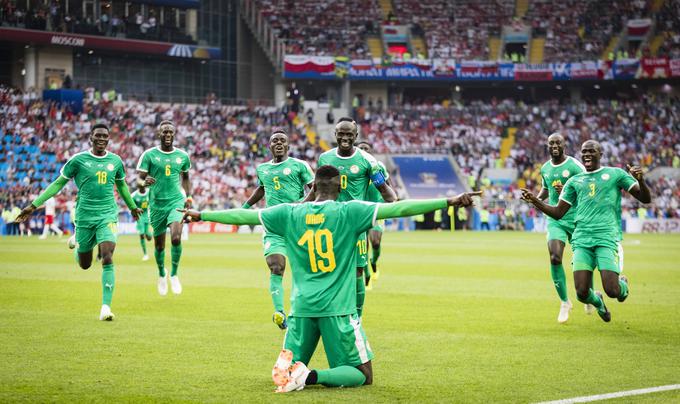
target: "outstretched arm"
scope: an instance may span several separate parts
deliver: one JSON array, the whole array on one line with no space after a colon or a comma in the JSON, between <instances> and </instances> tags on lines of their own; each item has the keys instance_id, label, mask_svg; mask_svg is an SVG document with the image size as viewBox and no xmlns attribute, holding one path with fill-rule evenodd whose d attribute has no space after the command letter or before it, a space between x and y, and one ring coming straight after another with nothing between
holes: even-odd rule
<instances>
[{"instance_id":1,"label":"outstretched arm","mask_svg":"<svg viewBox=\"0 0 680 404\"><path fill-rule=\"evenodd\" d=\"M630 174L639 182L627 191L639 201L643 203L651 203L651 193L644 179L643 172L642 168L637 166L633 166L627 165Z\"/></svg>"},{"instance_id":2,"label":"outstretched arm","mask_svg":"<svg viewBox=\"0 0 680 404\"><path fill-rule=\"evenodd\" d=\"M241 209L231 209L219 211L208 211L200 212L195 210L179 209L177 210L184 213L183 221L186 222L207 221L226 224L239 225L256 225L260 224L259 218L259 214L257 210Z\"/></svg>"},{"instance_id":3,"label":"outstretched arm","mask_svg":"<svg viewBox=\"0 0 680 404\"><path fill-rule=\"evenodd\" d=\"M558 205L554 206L546 204L526 189L522 188L522 200L532 204L538 209L547 215L557 220L561 219L567 212L571 207L571 205L562 199L559 200Z\"/></svg>"},{"instance_id":4,"label":"outstretched arm","mask_svg":"<svg viewBox=\"0 0 680 404\"><path fill-rule=\"evenodd\" d=\"M54 196L68 183L69 179L61 175L52 183L27 207L23 208L16 220L18 222L22 222L26 220L36 209L44 204L48 200Z\"/></svg>"},{"instance_id":5,"label":"outstretched arm","mask_svg":"<svg viewBox=\"0 0 680 404\"><path fill-rule=\"evenodd\" d=\"M127 184L124 179L118 179L114 181L119 194L135 219L136 221L141 213L141 209L137 207L129 191Z\"/></svg>"},{"instance_id":6,"label":"outstretched arm","mask_svg":"<svg viewBox=\"0 0 680 404\"><path fill-rule=\"evenodd\" d=\"M390 218L412 216L426 213L445 208L448 206L469 206L473 205L472 196L479 196L483 193L480 191L476 192L464 193L455 197L449 198L418 200L407 200L386 204L379 204L377 215L378 220Z\"/></svg>"},{"instance_id":7,"label":"outstretched arm","mask_svg":"<svg viewBox=\"0 0 680 404\"><path fill-rule=\"evenodd\" d=\"M256 204L265 196L265 191L264 187L260 185L253 193L244 204L242 208L247 209Z\"/></svg>"}]
</instances>

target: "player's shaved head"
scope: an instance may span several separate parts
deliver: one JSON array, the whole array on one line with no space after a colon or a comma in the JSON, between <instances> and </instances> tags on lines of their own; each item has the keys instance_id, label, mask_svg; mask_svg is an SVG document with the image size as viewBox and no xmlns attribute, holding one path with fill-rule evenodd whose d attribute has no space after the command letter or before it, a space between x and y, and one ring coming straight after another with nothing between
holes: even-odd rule
<instances>
[{"instance_id":1,"label":"player's shaved head","mask_svg":"<svg viewBox=\"0 0 680 404\"><path fill-rule=\"evenodd\" d=\"M275 162L280 162L286 159L288 155L289 147L289 143L287 134L282 130L277 130L271 135L269 148L274 158Z\"/></svg>"},{"instance_id":2,"label":"player's shaved head","mask_svg":"<svg viewBox=\"0 0 680 404\"><path fill-rule=\"evenodd\" d=\"M314 187L316 192L325 199L331 199L335 200L340 192L340 172L336 167L329 165L325 165L318 168L315 175Z\"/></svg>"},{"instance_id":3,"label":"player's shaved head","mask_svg":"<svg viewBox=\"0 0 680 404\"><path fill-rule=\"evenodd\" d=\"M589 139L582 144L582 149L585 148L593 148L600 152L601 154L602 149L601 145L598 141L591 139Z\"/></svg>"},{"instance_id":4,"label":"player's shaved head","mask_svg":"<svg viewBox=\"0 0 680 404\"><path fill-rule=\"evenodd\" d=\"M356 144L357 147L364 151L368 153L371 153L372 149L372 146L367 141L363 140L362 141L358 141Z\"/></svg>"},{"instance_id":5,"label":"player's shaved head","mask_svg":"<svg viewBox=\"0 0 680 404\"><path fill-rule=\"evenodd\" d=\"M591 139L584 142L581 147L582 162L588 172L596 170L600 168L600 162L602 155L602 149L600 143L595 140Z\"/></svg>"},{"instance_id":6,"label":"player's shaved head","mask_svg":"<svg viewBox=\"0 0 680 404\"><path fill-rule=\"evenodd\" d=\"M336 134L340 132L350 132L356 134L357 132L357 124L352 121L340 121L342 122L338 122L335 128Z\"/></svg>"},{"instance_id":7,"label":"player's shaved head","mask_svg":"<svg viewBox=\"0 0 680 404\"><path fill-rule=\"evenodd\" d=\"M564 137L561 133L557 132L555 132L550 135L549 135L548 139L549 143L551 140L557 141L558 140L564 142L565 142L565 138Z\"/></svg>"},{"instance_id":8,"label":"player's shaved head","mask_svg":"<svg viewBox=\"0 0 680 404\"><path fill-rule=\"evenodd\" d=\"M564 160L564 155L566 144L565 138L559 132L555 132L548 137L547 144L548 151L554 163L559 163Z\"/></svg>"}]
</instances>

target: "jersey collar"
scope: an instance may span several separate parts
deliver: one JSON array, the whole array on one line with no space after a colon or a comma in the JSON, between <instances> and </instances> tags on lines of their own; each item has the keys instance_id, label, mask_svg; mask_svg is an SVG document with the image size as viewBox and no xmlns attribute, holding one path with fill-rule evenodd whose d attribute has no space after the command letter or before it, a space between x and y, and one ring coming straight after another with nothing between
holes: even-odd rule
<instances>
[{"instance_id":1,"label":"jersey collar","mask_svg":"<svg viewBox=\"0 0 680 404\"><path fill-rule=\"evenodd\" d=\"M162 150L160 147L161 146L158 146L156 147L158 151L161 151L159 152L166 154L170 154L172 153L177 149L174 147L174 145L172 150L167 152Z\"/></svg>"},{"instance_id":2,"label":"jersey collar","mask_svg":"<svg viewBox=\"0 0 680 404\"><path fill-rule=\"evenodd\" d=\"M584 173L589 174L593 174L598 172L608 167L602 166L596 170L592 171L587 171Z\"/></svg>"},{"instance_id":3,"label":"jersey collar","mask_svg":"<svg viewBox=\"0 0 680 404\"><path fill-rule=\"evenodd\" d=\"M288 161L291 157L290 156L286 156L288 157L284 160L278 163L274 162L274 159L273 159L268 162L272 165L279 165L284 163Z\"/></svg>"},{"instance_id":4,"label":"jersey collar","mask_svg":"<svg viewBox=\"0 0 680 404\"><path fill-rule=\"evenodd\" d=\"M104 155L102 156L98 156L93 153L92 149L88 150L88 152L91 156L92 156L99 159L102 159L108 156L109 152L110 151L106 150Z\"/></svg>"},{"instance_id":5,"label":"jersey collar","mask_svg":"<svg viewBox=\"0 0 680 404\"><path fill-rule=\"evenodd\" d=\"M561 163L556 165L554 164L553 164L552 160L553 159L549 160L551 166L554 167L559 167L563 165L568 162L571 158L571 156L565 156L565 160Z\"/></svg>"},{"instance_id":6,"label":"jersey collar","mask_svg":"<svg viewBox=\"0 0 680 404\"><path fill-rule=\"evenodd\" d=\"M336 146L335 151L336 157L337 157L341 159L349 159L355 156L357 152L358 148L356 147L354 147L353 152L350 156L341 156L338 154L338 150L339 150Z\"/></svg>"}]
</instances>

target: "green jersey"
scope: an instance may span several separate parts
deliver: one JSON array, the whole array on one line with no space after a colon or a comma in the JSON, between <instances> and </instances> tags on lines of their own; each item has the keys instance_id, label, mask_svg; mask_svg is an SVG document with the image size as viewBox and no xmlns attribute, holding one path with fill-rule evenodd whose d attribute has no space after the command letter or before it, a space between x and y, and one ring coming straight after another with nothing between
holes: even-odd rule
<instances>
[{"instance_id":1,"label":"green jersey","mask_svg":"<svg viewBox=\"0 0 680 404\"><path fill-rule=\"evenodd\" d=\"M314 181L314 175L309 164L296 158L289 157L280 163L274 163L273 160L259 165L257 169L258 186L264 186L265 194L266 207L271 207L283 203L287 203L298 202L303 199L305 191L304 186Z\"/></svg>"},{"instance_id":2,"label":"green jersey","mask_svg":"<svg viewBox=\"0 0 680 404\"><path fill-rule=\"evenodd\" d=\"M125 179L125 170L121 158L117 155L107 151L104 156L96 156L90 151L83 151L72 156L61 169L60 174L67 179L74 179L78 189L76 210L77 226L86 226L100 223L104 221L118 222L118 206L115 200L114 191L115 181Z\"/></svg>"},{"instance_id":3,"label":"green jersey","mask_svg":"<svg viewBox=\"0 0 680 404\"><path fill-rule=\"evenodd\" d=\"M142 194L139 190L137 190L131 194L132 198L138 208L140 208L143 212L144 217L148 218L149 195L149 190Z\"/></svg>"},{"instance_id":4,"label":"green jersey","mask_svg":"<svg viewBox=\"0 0 680 404\"><path fill-rule=\"evenodd\" d=\"M586 171L583 165L577 160L570 156L566 156L565 161L555 166L550 159L541 167L542 187L548 190L549 200L549 204L554 206L558 204L560 194L556 191L555 186L563 186L572 177ZM572 228L576 213L575 210L571 209L564 217L558 221L549 217L547 222L558 222Z\"/></svg>"},{"instance_id":5,"label":"green jersey","mask_svg":"<svg viewBox=\"0 0 680 404\"><path fill-rule=\"evenodd\" d=\"M379 190L374 186L369 186L367 191L366 200L372 202L384 203L385 202ZM389 175L388 171L385 166L380 160L378 163L380 170L383 174L385 178L385 180L389 180Z\"/></svg>"},{"instance_id":6,"label":"green jersey","mask_svg":"<svg viewBox=\"0 0 680 404\"><path fill-rule=\"evenodd\" d=\"M371 182L371 176L381 170L376 159L371 155L356 147L354 153L348 157L342 157L337 154L337 147L324 153L319 157L318 166L329 165L336 167L340 171L341 191L337 201L366 200L368 188L373 186Z\"/></svg>"},{"instance_id":7,"label":"green jersey","mask_svg":"<svg viewBox=\"0 0 680 404\"><path fill-rule=\"evenodd\" d=\"M360 235L366 233L375 223L378 204L358 201L343 202L325 201L296 204L282 204L259 212L260 221L266 232L283 237L292 270L291 316L308 317L338 316L356 313L356 243Z\"/></svg>"},{"instance_id":8,"label":"green jersey","mask_svg":"<svg viewBox=\"0 0 680 404\"><path fill-rule=\"evenodd\" d=\"M138 171L147 172L149 176L153 177L156 181L150 188L150 205L151 209L180 200L184 200L186 196L184 191L181 186L180 173L187 172L191 167L190 159L187 153L179 148L175 148L169 152L162 151L159 147L155 147L146 150L140 158L137 168Z\"/></svg>"},{"instance_id":9,"label":"green jersey","mask_svg":"<svg viewBox=\"0 0 680 404\"><path fill-rule=\"evenodd\" d=\"M638 182L633 177L620 168L608 167L602 167L595 171L581 173L568 180L559 198L571 205L571 210L576 210L575 223L576 229L572 237L573 247L584 247L607 246L617 250L617 243L620 239L621 211L621 189L628 191Z\"/></svg>"}]
</instances>

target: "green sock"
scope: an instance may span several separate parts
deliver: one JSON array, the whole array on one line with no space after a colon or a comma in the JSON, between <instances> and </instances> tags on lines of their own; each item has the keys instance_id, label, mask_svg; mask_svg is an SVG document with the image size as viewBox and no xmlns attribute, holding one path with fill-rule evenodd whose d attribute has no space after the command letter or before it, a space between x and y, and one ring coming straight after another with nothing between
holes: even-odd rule
<instances>
[{"instance_id":1,"label":"green sock","mask_svg":"<svg viewBox=\"0 0 680 404\"><path fill-rule=\"evenodd\" d=\"M283 294L284 292L282 283L283 275L270 274L270 287L269 289L274 307L276 311L284 311Z\"/></svg>"},{"instance_id":2,"label":"green sock","mask_svg":"<svg viewBox=\"0 0 680 404\"><path fill-rule=\"evenodd\" d=\"M180 244L178 245L172 245L171 248L171 261L172 263L171 276L176 276L178 271L179 263L182 252L182 245Z\"/></svg>"},{"instance_id":3,"label":"green sock","mask_svg":"<svg viewBox=\"0 0 680 404\"><path fill-rule=\"evenodd\" d=\"M356 277L356 286L357 290L356 295L356 299L357 313L360 318L362 315L365 298L365 286L363 276Z\"/></svg>"},{"instance_id":4,"label":"green sock","mask_svg":"<svg viewBox=\"0 0 680 404\"><path fill-rule=\"evenodd\" d=\"M553 282L558 294L561 301L566 302L568 299L567 290L567 286L564 268L563 268L562 264L556 265L551 264L550 267L551 271L551 275Z\"/></svg>"},{"instance_id":5,"label":"green sock","mask_svg":"<svg viewBox=\"0 0 680 404\"><path fill-rule=\"evenodd\" d=\"M620 291L619 298L624 298L628 295L628 291L629 292L627 283L622 281L620 278L619 281Z\"/></svg>"},{"instance_id":6,"label":"green sock","mask_svg":"<svg viewBox=\"0 0 680 404\"><path fill-rule=\"evenodd\" d=\"M330 387L354 387L364 385L366 378L360 370L354 367L348 366L340 366L335 368L324 370L317 370L317 383Z\"/></svg>"},{"instance_id":7,"label":"green sock","mask_svg":"<svg viewBox=\"0 0 680 404\"><path fill-rule=\"evenodd\" d=\"M103 304L111 306L111 304L115 283L114 266L112 263L107 265L103 265L102 279L103 301L102 299Z\"/></svg>"},{"instance_id":8,"label":"green sock","mask_svg":"<svg viewBox=\"0 0 680 404\"><path fill-rule=\"evenodd\" d=\"M146 241L144 237L140 237L140 242L144 255L148 254L147 253L146 245Z\"/></svg>"},{"instance_id":9,"label":"green sock","mask_svg":"<svg viewBox=\"0 0 680 404\"><path fill-rule=\"evenodd\" d=\"M371 264L375 266L380 256L381 250L380 246L376 247L378 248L372 248L371 259Z\"/></svg>"},{"instance_id":10,"label":"green sock","mask_svg":"<svg viewBox=\"0 0 680 404\"><path fill-rule=\"evenodd\" d=\"M161 277L165 277L166 275L165 269L164 267L165 253L165 249L160 251L156 249L155 248L154 253L155 258L157 265L160 278Z\"/></svg>"},{"instance_id":11,"label":"green sock","mask_svg":"<svg viewBox=\"0 0 680 404\"><path fill-rule=\"evenodd\" d=\"M579 299L582 303L591 304L599 310L597 311L602 311L604 308L604 304L602 300L595 294L593 289L591 287L589 290L589 294L587 298L583 300Z\"/></svg>"}]
</instances>

